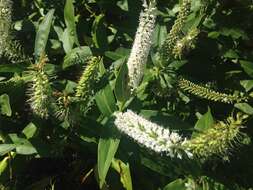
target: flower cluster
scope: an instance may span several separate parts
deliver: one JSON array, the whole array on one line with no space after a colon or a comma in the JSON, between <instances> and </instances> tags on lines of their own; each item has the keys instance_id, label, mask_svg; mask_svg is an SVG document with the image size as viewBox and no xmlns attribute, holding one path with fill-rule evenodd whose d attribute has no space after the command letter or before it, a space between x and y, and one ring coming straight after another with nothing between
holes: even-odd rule
<instances>
[{"instance_id":1,"label":"flower cluster","mask_svg":"<svg viewBox=\"0 0 253 190\"><path fill-rule=\"evenodd\" d=\"M83 72L81 77L78 83L75 96L78 98L82 99L83 102L87 102L90 97L92 94L92 88L95 80L97 76L98 71L97 71L100 60L100 58L98 57L92 57L88 62L88 64Z\"/></svg>"},{"instance_id":2,"label":"flower cluster","mask_svg":"<svg viewBox=\"0 0 253 190\"><path fill-rule=\"evenodd\" d=\"M47 118L49 115L50 100L52 93L52 91L48 77L44 71L36 71L32 74L33 76L33 82L30 90L31 92L29 96L31 96L30 97L29 101L32 109L35 114L42 118Z\"/></svg>"},{"instance_id":3,"label":"flower cluster","mask_svg":"<svg viewBox=\"0 0 253 190\"><path fill-rule=\"evenodd\" d=\"M233 147L244 143L245 138L245 134L239 131L243 127L242 125L244 118L245 120L244 116L238 115L236 119L232 118L234 117L229 117L226 122L219 121L212 127L200 133L195 137L194 137L190 140L183 142L183 146L192 153L199 158L203 159L204 160L210 158L211 156L226 157L229 153L229 152Z\"/></svg>"},{"instance_id":4,"label":"flower cluster","mask_svg":"<svg viewBox=\"0 0 253 190\"><path fill-rule=\"evenodd\" d=\"M49 115L49 111L52 101L52 90L48 76L45 72L44 70L44 66L48 60L46 55L42 55L38 64L34 65L33 68L30 72L32 79L32 84L28 94L30 98L28 101L29 102L34 113L38 116L42 118L47 118Z\"/></svg>"},{"instance_id":5,"label":"flower cluster","mask_svg":"<svg viewBox=\"0 0 253 190\"><path fill-rule=\"evenodd\" d=\"M187 52L191 49L194 48L195 42L197 37L199 33L199 30L195 28L191 29L187 34L187 35L182 38L183 39L178 40L175 46L172 51L172 55L173 54L175 58L179 58L181 59L183 54L186 52Z\"/></svg>"},{"instance_id":6,"label":"flower cluster","mask_svg":"<svg viewBox=\"0 0 253 190\"><path fill-rule=\"evenodd\" d=\"M157 153L164 153L168 156L182 158L183 149L181 149L181 144L185 141L179 134L175 132L171 132L170 130L151 122L136 114L130 110L123 113L121 112L114 113L116 117L115 122L115 126L123 133L129 136L139 144ZM191 157L191 153L187 151L183 151L190 157Z\"/></svg>"},{"instance_id":7,"label":"flower cluster","mask_svg":"<svg viewBox=\"0 0 253 190\"><path fill-rule=\"evenodd\" d=\"M130 56L127 63L128 69L129 85L131 89L132 92L137 88L142 79L144 71L151 45L152 41L152 37L155 25L156 17L156 5L155 1L151 1L148 3L144 0L143 7L144 5L144 10L140 15L139 21L139 25L137 30Z\"/></svg>"},{"instance_id":8,"label":"flower cluster","mask_svg":"<svg viewBox=\"0 0 253 190\"><path fill-rule=\"evenodd\" d=\"M162 59L166 60L169 59L170 55L173 55L173 50L176 45L177 45L178 41L182 39L183 38L183 34L182 29L190 12L191 6L191 0L183 0L176 20L169 33L160 51Z\"/></svg>"},{"instance_id":9,"label":"flower cluster","mask_svg":"<svg viewBox=\"0 0 253 190\"><path fill-rule=\"evenodd\" d=\"M3 52L4 52L7 45L10 31L12 19L12 1L8 0L0 0L0 56L2 56Z\"/></svg>"},{"instance_id":10,"label":"flower cluster","mask_svg":"<svg viewBox=\"0 0 253 190\"><path fill-rule=\"evenodd\" d=\"M196 96L207 99L213 101L217 102L221 102L229 104L232 104L238 102L245 102L247 101L247 97L241 97L237 95L233 95L217 92L206 87L195 84L192 82L181 77L180 77L178 81L178 86L183 90Z\"/></svg>"}]
</instances>

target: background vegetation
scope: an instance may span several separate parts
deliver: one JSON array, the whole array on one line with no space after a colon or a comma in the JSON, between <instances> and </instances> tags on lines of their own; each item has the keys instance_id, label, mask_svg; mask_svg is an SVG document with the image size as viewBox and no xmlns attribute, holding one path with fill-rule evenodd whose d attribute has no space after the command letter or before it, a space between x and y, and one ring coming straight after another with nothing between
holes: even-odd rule
<instances>
[{"instance_id":1,"label":"background vegetation","mask_svg":"<svg viewBox=\"0 0 253 190\"><path fill-rule=\"evenodd\" d=\"M183 31L188 31L193 25L200 31L190 48L185 48L180 56L161 62L157 58L157 53L161 48L176 19L180 5L180 1L158 1L158 16L149 57L142 84L134 97L130 97L127 91L125 76L125 65L131 49L138 23L139 14L142 8L141 0L53 0L13 0L13 6L11 31L8 38L9 42L5 52L0 59L0 119L1 139L0 152L1 157L0 168L1 189L33 190L46 189L110 189L114 190L125 189L148 190L159 189L163 190L224 189L250 190L253 186L253 147L249 139L253 136L252 124L253 52L253 2L249 0L194 0ZM225 156L221 155L212 157L205 162L174 159L155 154L138 145L124 135L120 136L113 126L113 112L132 109L144 117L164 126L178 131L186 137L190 138L193 131L206 129L213 125L214 121L222 121L231 116L235 117L239 113L249 116L243 125L242 131L247 135L242 146L236 146ZM182 89L177 83L181 77L177 76L182 76L208 88L245 98L247 101L236 100L228 104L221 101L216 102L195 93ZM43 84L47 83L50 87L44 86L41 91L54 99L57 106L50 109L47 114L42 107L36 108L34 101L36 84L33 77L39 77ZM75 96L75 90L84 68L88 68L87 64L90 56L96 56L96 72L90 80L87 93ZM80 102L79 97L89 97Z\"/></svg>"}]
</instances>

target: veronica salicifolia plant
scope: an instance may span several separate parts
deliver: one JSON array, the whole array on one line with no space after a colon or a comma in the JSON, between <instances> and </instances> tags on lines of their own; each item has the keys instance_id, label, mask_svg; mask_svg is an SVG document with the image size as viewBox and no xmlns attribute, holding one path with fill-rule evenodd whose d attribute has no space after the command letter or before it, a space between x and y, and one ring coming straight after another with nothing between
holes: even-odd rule
<instances>
[{"instance_id":1,"label":"veronica salicifolia plant","mask_svg":"<svg viewBox=\"0 0 253 190\"><path fill-rule=\"evenodd\" d=\"M135 37L132 49L127 64L128 69L129 85L131 89L132 92L137 88L142 79L145 67L149 53L152 41L152 37L155 25L156 17L156 4L155 0L150 0L149 4L144 0L143 6L145 10L140 13L139 22L139 24Z\"/></svg>"},{"instance_id":2,"label":"veronica salicifolia plant","mask_svg":"<svg viewBox=\"0 0 253 190\"><path fill-rule=\"evenodd\" d=\"M178 84L179 88L189 93L199 97L213 101L227 103L227 104L231 104L239 102L244 102L248 100L247 97L243 97L236 95L231 95L223 93L217 92L206 87L198 85L192 82L181 77L180 77L178 81Z\"/></svg>"},{"instance_id":3,"label":"veronica salicifolia plant","mask_svg":"<svg viewBox=\"0 0 253 190\"><path fill-rule=\"evenodd\" d=\"M2 56L3 52L4 52L9 40L9 36L12 20L12 1L8 0L0 0L0 56Z\"/></svg>"},{"instance_id":4,"label":"veronica salicifolia plant","mask_svg":"<svg viewBox=\"0 0 253 190\"><path fill-rule=\"evenodd\" d=\"M45 65L47 61L47 57L42 55L38 64L33 65L33 70L30 72L32 77L32 84L30 89L29 90L29 95L30 99L28 100L34 113L38 116L42 118L47 118L49 115L49 110L52 98L52 91L48 77L44 70L44 65Z\"/></svg>"},{"instance_id":5,"label":"veronica salicifolia plant","mask_svg":"<svg viewBox=\"0 0 253 190\"><path fill-rule=\"evenodd\" d=\"M235 147L241 144L244 144L244 142L246 135L239 130L243 128L243 124L245 117L247 116L238 114L236 118L230 117L224 122L223 121L219 121L212 127L198 134L190 140L184 142L183 145L185 148L191 152L197 157L204 160L209 158L212 156L225 157L223 158L227 157L231 150Z\"/></svg>"},{"instance_id":6,"label":"veronica salicifolia plant","mask_svg":"<svg viewBox=\"0 0 253 190\"><path fill-rule=\"evenodd\" d=\"M121 112L115 113L116 118L115 121L115 125L118 129L118 130L127 135L137 142L137 143L146 148L157 153L164 153L168 156L182 158L182 154L183 152L187 153L189 157L191 157L191 153L187 151L186 152L181 148L181 144L185 141L179 134L175 132L171 132L170 130L151 122L136 114L130 110L123 113Z\"/></svg>"},{"instance_id":7,"label":"veronica salicifolia plant","mask_svg":"<svg viewBox=\"0 0 253 190\"><path fill-rule=\"evenodd\" d=\"M184 36L183 33L182 28L183 30L184 25L189 14L191 9L191 0L183 0L180 6L180 9L176 20L165 41L162 46L160 51L161 57L164 60L168 60L173 53L173 50L174 48L177 44L183 37Z\"/></svg>"}]
</instances>

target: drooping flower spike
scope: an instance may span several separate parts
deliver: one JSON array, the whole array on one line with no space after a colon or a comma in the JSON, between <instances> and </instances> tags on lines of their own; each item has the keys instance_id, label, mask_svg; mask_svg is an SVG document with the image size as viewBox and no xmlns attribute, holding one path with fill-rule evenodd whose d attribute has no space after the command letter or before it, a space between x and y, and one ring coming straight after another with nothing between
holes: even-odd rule
<instances>
[{"instance_id":1,"label":"drooping flower spike","mask_svg":"<svg viewBox=\"0 0 253 190\"><path fill-rule=\"evenodd\" d=\"M114 123L118 130L130 137L139 144L152 151L160 154L164 154L168 156L173 157L182 158L182 153L184 152L190 157L193 155L189 152L181 149L181 145L185 140L178 133L170 131L170 130L151 122L129 110L123 113L119 112L115 113L116 118Z\"/></svg>"},{"instance_id":2,"label":"drooping flower spike","mask_svg":"<svg viewBox=\"0 0 253 190\"><path fill-rule=\"evenodd\" d=\"M131 52L127 64L128 70L129 86L132 92L138 87L142 79L144 73L145 65L146 64L150 49L152 41L152 37L154 30L156 18L156 1L152 0L148 3L144 0L143 5L144 9L140 14L139 20L139 24L135 37Z\"/></svg>"},{"instance_id":3,"label":"drooping flower spike","mask_svg":"<svg viewBox=\"0 0 253 190\"><path fill-rule=\"evenodd\" d=\"M226 158L230 153L231 150L239 145L247 143L246 141L248 136L240 131L243 126L244 119L248 116L238 114L236 118L230 117L225 122L221 121L217 122L214 126L200 133L195 137L190 140L183 142L183 146L197 157L203 160L205 160L213 156L222 157Z\"/></svg>"},{"instance_id":4,"label":"drooping flower spike","mask_svg":"<svg viewBox=\"0 0 253 190\"><path fill-rule=\"evenodd\" d=\"M194 83L179 76L178 83L179 88L189 93L202 98L217 102L228 103L226 104L231 104L239 102L247 102L249 98L245 97L241 97L237 95L225 94L226 93L217 92L208 88Z\"/></svg>"}]
</instances>

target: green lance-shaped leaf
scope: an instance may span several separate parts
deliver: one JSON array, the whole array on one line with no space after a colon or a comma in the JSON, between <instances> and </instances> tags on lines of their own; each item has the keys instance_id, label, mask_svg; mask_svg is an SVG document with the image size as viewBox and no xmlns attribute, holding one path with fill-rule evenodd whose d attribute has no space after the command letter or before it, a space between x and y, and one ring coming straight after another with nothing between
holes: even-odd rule
<instances>
[{"instance_id":1,"label":"green lance-shaped leaf","mask_svg":"<svg viewBox=\"0 0 253 190\"><path fill-rule=\"evenodd\" d=\"M6 94L4 94L0 96L0 113L2 114L10 117L12 114L12 112L10 104L9 96Z\"/></svg>"},{"instance_id":2,"label":"green lance-shaped leaf","mask_svg":"<svg viewBox=\"0 0 253 190\"><path fill-rule=\"evenodd\" d=\"M17 147L13 144L0 144L0 156L2 156L10 152Z\"/></svg>"},{"instance_id":3,"label":"green lance-shaped leaf","mask_svg":"<svg viewBox=\"0 0 253 190\"><path fill-rule=\"evenodd\" d=\"M103 136L100 138L98 146L98 161L97 165L98 169L99 183L100 188L102 188L105 183L106 178L108 171L110 167L115 154L116 154L120 141L119 136L117 132L114 128L111 127L112 125L111 121L109 120L105 126L104 130L102 134Z\"/></svg>"},{"instance_id":4,"label":"green lance-shaped leaf","mask_svg":"<svg viewBox=\"0 0 253 190\"><path fill-rule=\"evenodd\" d=\"M38 62L40 60L40 56L45 52L45 50L47 43L49 34L51 27L52 22L54 13L54 9L51 9L44 18L43 20L40 24L38 28L38 30L36 34L35 45L34 53L36 62Z\"/></svg>"},{"instance_id":5,"label":"green lance-shaped leaf","mask_svg":"<svg viewBox=\"0 0 253 190\"><path fill-rule=\"evenodd\" d=\"M184 141L183 147L187 150L194 154L197 157L203 160L209 159L211 156L215 156L222 157L226 158L232 149L237 146L241 144L245 144L246 135L244 133L240 132L240 129L243 128L243 124L245 117L246 116L238 114L236 118L230 117L225 122L221 121L219 121L211 127L195 135L192 139L185 142Z\"/></svg>"},{"instance_id":6,"label":"green lance-shaped leaf","mask_svg":"<svg viewBox=\"0 0 253 190\"><path fill-rule=\"evenodd\" d=\"M74 65L78 64L82 65L88 61L92 55L91 49L87 46L82 46L72 49L69 53L68 52L64 58L64 61L62 67L64 69L66 69Z\"/></svg>"},{"instance_id":7,"label":"green lance-shaped leaf","mask_svg":"<svg viewBox=\"0 0 253 190\"><path fill-rule=\"evenodd\" d=\"M108 117L112 115L117 109L117 107L113 92L109 83L105 88L101 89L96 95L95 97L96 103L99 109L103 115Z\"/></svg>"},{"instance_id":8,"label":"green lance-shaped leaf","mask_svg":"<svg viewBox=\"0 0 253 190\"><path fill-rule=\"evenodd\" d=\"M7 156L2 160L0 162L0 177L2 175L7 168L8 167L8 163L10 158L11 157Z\"/></svg>"},{"instance_id":9,"label":"green lance-shaped leaf","mask_svg":"<svg viewBox=\"0 0 253 190\"><path fill-rule=\"evenodd\" d=\"M132 187L132 182L130 170L128 162L127 164L126 164L120 160L116 159L113 159L112 162L112 167L118 172L120 176L120 180L123 185L123 186L126 190L130 190L134 189Z\"/></svg>"},{"instance_id":10,"label":"green lance-shaped leaf","mask_svg":"<svg viewBox=\"0 0 253 190\"><path fill-rule=\"evenodd\" d=\"M122 64L117 76L115 86L115 93L117 100L124 103L126 101L127 101L130 96L130 90L128 84L128 69L126 64L125 59L123 59Z\"/></svg>"},{"instance_id":11,"label":"green lance-shaped leaf","mask_svg":"<svg viewBox=\"0 0 253 190\"><path fill-rule=\"evenodd\" d=\"M64 45L64 50L67 52L69 52L72 48L75 42L78 46L79 44L76 29L75 16L74 9L73 0L66 0L66 3L64 9L64 16L65 22L67 27L64 32L65 34L65 38L68 38L62 42L64 42L63 47Z\"/></svg>"},{"instance_id":12,"label":"green lance-shaped leaf","mask_svg":"<svg viewBox=\"0 0 253 190\"><path fill-rule=\"evenodd\" d=\"M163 190L186 190L185 184L185 180L179 179L176 180L170 183L163 188Z\"/></svg>"},{"instance_id":13,"label":"green lance-shaped leaf","mask_svg":"<svg viewBox=\"0 0 253 190\"><path fill-rule=\"evenodd\" d=\"M97 16L96 17L93 23L92 30L92 39L94 43L95 47L100 49L103 50L107 49L108 45L108 42L106 28L104 25L105 14L101 14Z\"/></svg>"},{"instance_id":14,"label":"green lance-shaped leaf","mask_svg":"<svg viewBox=\"0 0 253 190\"><path fill-rule=\"evenodd\" d=\"M202 98L213 101L217 102L228 103L226 104L231 104L239 102L244 102L248 100L248 98L246 97L241 97L237 95L231 95L223 93L217 92L206 87L198 85L192 82L181 77L180 77L178 81L178 84L179 88L189 93L199 97Z\"/></svg>"}]
</instances>

